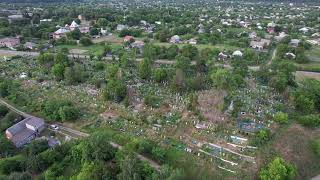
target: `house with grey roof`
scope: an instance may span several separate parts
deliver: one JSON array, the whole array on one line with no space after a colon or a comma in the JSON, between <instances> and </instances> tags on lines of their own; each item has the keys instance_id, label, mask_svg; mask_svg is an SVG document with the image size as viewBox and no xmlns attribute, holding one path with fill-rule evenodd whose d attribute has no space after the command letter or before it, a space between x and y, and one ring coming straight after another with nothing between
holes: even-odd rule
<instances>
[{"instance_id":1,"label":"house with grey roof","mask_svg":"<svg viewBox=\"0 0 320 180\"><path fill-rule=\"evenodd\" d=\"M39 118L35 117L29 117L27 118L26 118L16 124L12 126L6 130L6 137L18 148L28 143L38 136L43 129L45 128L45 124L43 120Z\"/></svg>"}]
</instances>

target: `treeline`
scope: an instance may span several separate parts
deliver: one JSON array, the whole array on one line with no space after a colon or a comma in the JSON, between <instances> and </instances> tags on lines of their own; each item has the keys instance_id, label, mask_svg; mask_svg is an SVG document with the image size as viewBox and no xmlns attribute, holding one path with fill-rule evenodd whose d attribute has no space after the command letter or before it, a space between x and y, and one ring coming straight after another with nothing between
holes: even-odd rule
<instances>
[{"instance_id":1,"label":"treeline","mask_svg":"<svg viewBox=\"0 0 320 180\"><path fill-rule=\"evenodd\" d=\"M125 137L118 134L114 134L107 131L98 131L87 138L82 140L72 141L52 149L48 147L47 142L42 140L33 141L22 149L15 155L11 155L0 160L0 179L93 179L141 180L146 179L155 180L176 179L174 180L185 179L206 179L213 177L213 173L205 167L200 167L196 165L196 161L189 158L183 154L172 148L166 149L159 146L153 142ZM142 153L161 163L162 166L159 172L154 169L146 162L141 161L136 157L136 152ZM110 144L111 139L119 141L126 141L127 144L120 150L114 148ZM202 174L198 174L199 170L201 170Z\"/></svg>"}]
</instances>

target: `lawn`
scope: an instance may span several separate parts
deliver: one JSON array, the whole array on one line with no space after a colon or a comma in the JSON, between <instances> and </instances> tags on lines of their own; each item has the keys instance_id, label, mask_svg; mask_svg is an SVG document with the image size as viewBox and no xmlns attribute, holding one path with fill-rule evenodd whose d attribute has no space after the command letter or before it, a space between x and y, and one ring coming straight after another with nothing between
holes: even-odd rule
<instances>
[{"instance_id":1,"label":"lawn","mask_svg":"<svg viewBox=\"0 0 320 180\"><path fill-rule=\"evenodd\" d=\"M212 49L216 48L221 50L225 49L227 50L231 50L234 51L232 50L242 49L235 46L232 46L220 44L219 45L203 44L196 44L198 45L193 45L195 46L201 50L202 49L208 48ZM162 42L155 42L154 44L159 46L163 46L168 47L172 45L172 43ZM184 46L189 45L187 44L175 44L180 48Z\"/></svg>"},{"instance_id":2,"label":"lawn","mask_svg":"<svg viewBox=\"0 0 320 180\"><path fill-rule=\"evenodd\" d=\"M100 44L94 44L89 46L77 45L59 45L55 48L57 48L57 50L61 50L63 48L68 48L70 52L70 50L78 50L80 53L80 50L86 50L85 52L81 52L80 54L87 55L92 54L97 55L102 54L104 47L104 45ZM119 44L111 44L111 47L113 51L115 51L121 48L122 46Z\"/></svg>"},{"instance_id":3,"label":"lawn","mask_svg":"<svg viewBox=\"0 0 320 180\"><path fill-rule=\"evenodd\" d=\"M314 48L306 53L307 57L312 61L316 62L320 62L320 47L314 47Z\"/></svg>"}]
</instances>

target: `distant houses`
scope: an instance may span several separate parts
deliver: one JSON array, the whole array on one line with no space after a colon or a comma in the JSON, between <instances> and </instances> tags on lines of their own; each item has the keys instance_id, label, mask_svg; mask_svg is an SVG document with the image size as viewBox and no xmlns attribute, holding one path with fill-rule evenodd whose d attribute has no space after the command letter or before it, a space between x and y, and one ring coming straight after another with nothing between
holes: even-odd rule
<instances>
[{"instance_id":1,"label":"distant houses","mask_svg":"<svg viewBox=\"0 0 320 180\"><path fill-rule=\"evenodd\" d=\"M33 117L28 117L7 129L6 132L6 136L17 148L21 147L26 144L30 142L38 136L43 129L44 131L45 125L45 124L43 120L39 118Z\"/></svg>"},{"instance_id":2,"label":"distant houses","mask_svg":"<svg viewBox=\"0 0 320 180\"><path fill-rule=\"evenodd\" d=\"M180 43L181 42L181 38L177 35L175 35L170 38L170 43Z\"/></svg>"},{"instance_id":3,"label":"distant houses","mask_svg":"<svg viewBox=\"0 0 320 180\"><path fill-rule=\"evenodd\" d=\"M2 38L4 39L0 39L0 47L14 47L20 44L20 39L18 38Z\"/></svg>"}]
</instances>

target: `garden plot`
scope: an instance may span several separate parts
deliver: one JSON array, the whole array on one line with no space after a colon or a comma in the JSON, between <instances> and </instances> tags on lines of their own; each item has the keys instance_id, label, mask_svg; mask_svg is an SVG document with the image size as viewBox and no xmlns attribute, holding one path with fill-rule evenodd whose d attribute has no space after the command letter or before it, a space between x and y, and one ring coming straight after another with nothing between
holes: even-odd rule
<instances>
[{"instance_id":1,"label":"garden plot","mask_svg":"<svg viewBox=\"0 0 320 180\"><path fill-rule=\"evenodd\" d=\"M227 116L222 113L222 109L224 102L224 97L227 95L226 92L219 90L206 90L208 91L203 91L198 94L198 108L202 114L208 121L213 122L224 122L228 121L228 120Z\"/></svg>"}]
</instances>

